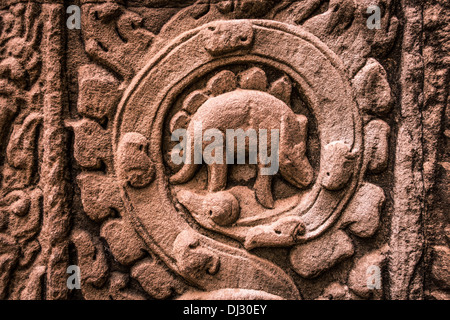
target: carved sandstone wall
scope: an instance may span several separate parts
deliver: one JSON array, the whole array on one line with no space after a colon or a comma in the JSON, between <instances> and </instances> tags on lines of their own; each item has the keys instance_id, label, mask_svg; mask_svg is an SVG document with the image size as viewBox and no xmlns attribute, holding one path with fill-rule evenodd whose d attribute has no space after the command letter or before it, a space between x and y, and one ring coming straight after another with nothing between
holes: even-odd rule
<instances>
[{"instance_id":1,"label":"carved sandstone wall","mask_svg":"<svg viewBox=\"0 0 450 320\"><path fill-rule=\"evenodd\" d=\"M30 1L2 0L0 10L0 299L450 299L449 149L450 7L449 1L379 0L242 0ZM275 129L279 131L279 173L264 176L265 164L176 164L171 156L177 143L170 138L178 128L193 132L196 121L216 130L225 138L226 129ZM76 4L80 10L80 29L67 28L67 6ZM381 8L380 28L369 29L367 8L373 4ZM68 266L80 267L80 289L68 289Z\"/></svg>"}]
</instances>

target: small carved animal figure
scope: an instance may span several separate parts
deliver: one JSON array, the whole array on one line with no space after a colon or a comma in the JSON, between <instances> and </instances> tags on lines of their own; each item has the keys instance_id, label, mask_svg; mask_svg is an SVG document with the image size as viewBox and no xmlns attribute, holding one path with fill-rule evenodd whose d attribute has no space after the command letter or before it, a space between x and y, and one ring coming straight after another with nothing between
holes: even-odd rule
<instances>
[{"instance_id":1,"label":"small carved animal figure","mask_svg":"<svg viewBox=\"0 0 450 320\"><path fill-rule=\"evenodd\" d=\"M289 246L295 244L298 239L297 238L305 233L306 228L302 218L295 216L287 216L269 225L257 226L249 230L244 243L245 249L250 250L259 247L264 247Z\"/></svg>"},{"instance_id":2,"label":"small carved animal figure","mask_svg":"<svg viewBox=\"0 0 450 320\"><path fill-rule=\"evenodd\" d=\"M342 188L346 185L353 173L355 160L359 153L358 150L351 151L351 147L347 144L341 141L335 141L325 146L322 158L323 167L322 172L324 173L321 182L321 184L325 189L334 191L343 189Z\"/></svg>"},{"instance_id":3,"label":"small carved animal figure","mask_svg":"<svg viewBox=\"0 0 450 320\"><path fill-rule=\"evenodd\" d=\"M252 129L259 133L259 129L266 129L269 134L274 128L280 131L279 151L279 169L283 178L298 188L304 188L312 182L314 175L313 169L306 156L307 117L301 115L297 115L282 101L268 93L254 90L239 89L218 96L208 100L200 107L192 118L186 130L190 137L194 137L194 123L202 122L202 134L209 129L218 129L225 137L226 129L241 129L245 131ZM258 173L254 187L257 199L264 207L273 208L274 204L271 189L272 176L261 174L262 169L268 166L258 161ZM222 164L214 163L208 165L208 192L217 192L225 189L227 182L227 164L224 160ZM170 178L170 183L179 184L185 183L192 179L200 165L192 162L184 164L177 173ZM191 139L191 159L194 159L194 139ZM212 142L203 140L202 151ZM267 139L267 148L271 151L271 139ZM231 146L234 150L236 153L236 146ZM246 142L246 153L249 147Z\"/></svg>"}]
</instances>

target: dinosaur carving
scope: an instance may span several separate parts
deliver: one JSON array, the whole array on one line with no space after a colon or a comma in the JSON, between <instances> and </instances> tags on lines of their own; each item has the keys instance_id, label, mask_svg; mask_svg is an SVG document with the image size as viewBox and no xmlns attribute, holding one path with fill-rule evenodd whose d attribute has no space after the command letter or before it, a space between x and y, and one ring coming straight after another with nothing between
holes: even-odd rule
<instances>
[{"instance_id":1,"label":"dinosaur carving","mask_svg":"<svg viewBox=\"0 0 450 320\"><path fill-rule=\"evenodd\" d=\"M272 129L279 130L280 134L279 149L279 170L283 178L298 188L304 188L312 182L314 173L305 153L306 149L307 119L304 115L297 115L290 109L286 103L266 92L254 90L239 89L209 99L200 106L188 125L187 132L190 137L194 137L194 127L195 123L202 122L202 134L209 129L219 130L225 137L226 129L241 129L245 132L251 128L259 133L260 129L266 129L269 135ZM273 208L274 202L271 190L272 175L262 175L262 169L267 166L258 161L258 173L254 187L258 201L265 207ZM223 164L213 163L208 165L208 192L216 192L224 190L227 184L227 165L224 160ZM192 179L200 165L190 161L190 163L185 163L181 169L169 179L172 184L180 184L185 183ZM194 138L191 142L191 159L194 159ZM203 140L202 145L202 151L212 142ZM272 150L271 139L267 139L267 149ZM249 149L248 143L246 143L246 153ZM236 144L234 148L236 154Z\"/></svg>"}]
</instances>

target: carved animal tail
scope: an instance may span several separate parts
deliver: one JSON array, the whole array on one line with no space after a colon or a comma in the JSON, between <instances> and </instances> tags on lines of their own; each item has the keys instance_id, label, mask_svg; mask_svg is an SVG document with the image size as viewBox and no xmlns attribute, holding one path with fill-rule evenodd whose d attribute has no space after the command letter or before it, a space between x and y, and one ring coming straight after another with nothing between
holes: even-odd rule
<instances>
[{"instance_id":1,"label":"carved animal tail","mask_svg":"<svg viewBox=\"0 0 450 320\"><path fill-rule=\"evenodd\" d=\"M192 140L190 151L191 153L190 158L190 162L188 163L184 163L183 167L175 174L171 177L170 176L169 182L172 184L182 184L187 182L192 179L196 172L199 166L199 164L194 164L194 144Z\"/></svg>"},{"instance_id":2,"label":"carved animal tail","mask_svg":"<svg viewBox=\"0 0 450 320\"><path fill-rule=\"evenodd\" d=\"M184 164L181 170L180 170L174 175L170 177L169 181L173 184L182 184L187 182L192 179L195 174L197 170L199 165L197 164Z\"/></svg>"}]
</instances>

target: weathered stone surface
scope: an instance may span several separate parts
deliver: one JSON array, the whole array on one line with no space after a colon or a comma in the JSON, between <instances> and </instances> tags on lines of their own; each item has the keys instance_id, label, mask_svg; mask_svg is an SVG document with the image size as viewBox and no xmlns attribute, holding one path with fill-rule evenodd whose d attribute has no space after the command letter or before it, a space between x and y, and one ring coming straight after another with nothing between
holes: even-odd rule
<instances>
[{"instance_id":1,"label":"weathered stone surface","mask_svg":"<svg viewBox=\"0 0 450 320\"><path fill-rule=\"evenodd\" d=\"M0 299L327 299L338 300L381 299L449 299L449 247L449 119L450 9L448 1L336 0L327 1L225 0L74 1L80 7L81 21L67 13L68 1L10 0L0 2ZM68 289L68 265L80 267L80 289ZM80 22L80 29L70 27L72 22Z\"/></svg>"},{"instance_id":2,"label":"weathered stone surface","mask_svg":"<svg viewBox=\"0 0 450 320\"><path fill-rule=\"evenodd\" d=\"M378 114L383 114L389 111L392 103L391 90L387 78L387 74L384 68L376 60L371 58L372 59L368 59L367 63L358 73L353 80L353 84L357 93L357 97L360 108L366 112Z\"/></svg>"},{"instance_id":3,"label":"weathered stone surface","mask_svg":"<svg viewBox=\"0 0 450 320\"><path fill-rule=\"evenodd\" d=\"M118 80L95 64L81 66L78 71L79 77L79 92L77 105L78 111L81 115L99 120L104 120L105 116L111 118L113 114L112 113L121 96L120 84Z\"/></svg>"},{"instance_id":4,"label":"weathered stone surface","mask_svg":"<svg viewBox=\"0 0 450 320\"><path fill-rule=\"evenodd\" d=\"M79 265L80 269L85 270L81 276L81 281L89 285L101 286L106 282L109 271L109 269L104 251L98 238L95 238L85 231L76 230L72 236L72 240L77 249Z\"/></svg>"},{"instance_id":5,"label":"weathered stone surface","mask_svg":"<svg viewBox=\"0 0 450 320\"><path fill-rule=\"evenodd\" d=\"M99 124L94 121L86 119L70 124L73 128L75 136L74 149L74 157L80 166L88 168L100 168L102 164L110 163L112 156L110 142L110 137L104 129ZM94 148L91 146L95 145Z\"/></svg>"},{"instance_id":6,"label":"weathered stone surface","mask_svg":"<svg viewBox=\"0 0 450 320\"><path fill-rule=\"evenodd\" d=\"M100 221L112 215L115 212L112 210L123 211L123 203L120 195L120 191L114 180L101 174L89 173L79 174L77 179L81 192L81 199L84 211L93 221Z\"/></svg>"},{"instance_id":7,"label":"weathered stone surface","mask_svg":"<svg viewBox=\"0 0 450 320\"><path fill-rule=\"evenodd\" d=\"M209 80L206 87L207 91L213 96L217 96L226 92L234 90L237 86L237 82L236 77L234 73L228 70L223 70L225 71L220 72ZM202 102L199 106L201 106ZM204 102L208 99L205 100Z\"/></svg>"},{"instance_id":8,"label":"weathered stone surface","mask_svg":"<svg viewBox=\"0 0 450 320\"><path fill-rule=\"evenodd\" d=\"M352 292L365 299L372 297L375 299L381 299L383 291L382 290L383 285L382 272L385 264L387 251L383 248L369 253L356 261L349 275L348 281L348 285Z\"/></svg>"},{"instance_id":9,"label":"weathered stone surface","mask_svg":"<svg viewBox=\"0 0 450 320\"><path fill-rule=\"evenodd\" d=\"M354 248L350 238L343 231L336 231L306 244L295 247L292 251L290 257L290 261L295 271L302 276L306 278L312 278L316 277L321 273L347 258L351 257L354 253Z\"/></svg>"},{"instance_id":10,"label":"weathered stone surface","mask_svg":"<svg viewBox=\"0 0 450 320\"><path fill-rule=\"evenodd\" d=\"M151 259L144 259L134 265L131 270L131 276L137 280L149 295L156 299L166 299L171 297L184 291L185 285L170 274L167 269L163 267L161 263Z\"/></svg>"},{"instance_id":11,"label":"weathered stone surface","mask_svg":"<svg viewBox=\"0 0 450 320\"><path fill-rule=\"evenodd\" d=\"M443 246L435 246L434 249L434 259L432 269L432 275L434 280L444 289L450 289L450 248Z\"/></svg>"},{"instance_id":12,"label":"weathered stone surface","mask_svg":"<svg viewBox=\"0 0 450 320\"><path fill-rule=\"evenodd\" d=\"M116 260L125 265L129 265L141 258L144 254L143 250L145 247L142 241L130 227L119 220L112 220L103 224L101 231L101 235L109 244L112 254Z\"/></svg>"},{"instance_id":13,"label":"weathered stone surface","mask_svg":"<svg viewBox=\"0 0 450 320\"><path fill-rule=\"evenodd\" d=\"M128 183L132 186L138 188L147 186L153 179L155 174L153 163L148 155L149 144L147 139L143 136L137 133L128 133L122 140L117 151L118 175L122 182Z\"/></svg>"},{"instance_id":14,"label":"weathered stone surface","mask_svg":"<svg viewBox=\"0 0 450 320\"><path fill-rule=\"evenodd\" d=\"M265 72L259 68L255 67L250 69L243 72L239 75L239 84L242 89L256 90L265 91L267 87L267 78Z\"/></svg>"},{"instance_id":15,"label":"weathered stone surface","mask_svg":"<svg viewBox=\"0 0 450 320\"><path fill-rule=\"evenodd\" d=\"M354 156L350 151L350 146L341 141L336 141L325 146L323 154L324 170L325 173L322 179L322 186L328 190L336 191L342 189L347 183L352 175L354 163L353 164Z\"/></svg>"},{"instance_id":16,"label":"weathered stone surface","mask_svg":"<svg viewBox=\"0 0 450 320\"><path fill-rule=\"evenodd\" d=\"M388 124L381 120L373 120L366 125L364 129L365 131L365 156L369 162L368 166L368 170L375 173L379 173L384 171L387 167L389 158L389 141L391 128Z\"/></svg>"},{"instance_id":17,"label":"weathered stone surface","mask_svg":"<svg viewBox=\"0 0 450 320\"><path fill-rule=\"evenodd\" d=\"M344 212L341 221L341 227L347 227L350 232L360 237L371 237L378 230L380 221L380 213L385 202L385 196L383 190L378 186L367 183L360 187Z\"/></svg>"},{"instance_id":18,"label":"weathered stone surface","mask_svg":"<svg viewBox=\"0 0 450 320\"><path fill-rule=\"evenodd\" d=\"M325 288L321 295L316 299L319 300L358 300L358 297L353 294L352 293L349 289L350 288L346 285L341 284L341 283L334 282L329 285L329 286Z\"/></svg>"}]
</instances>

